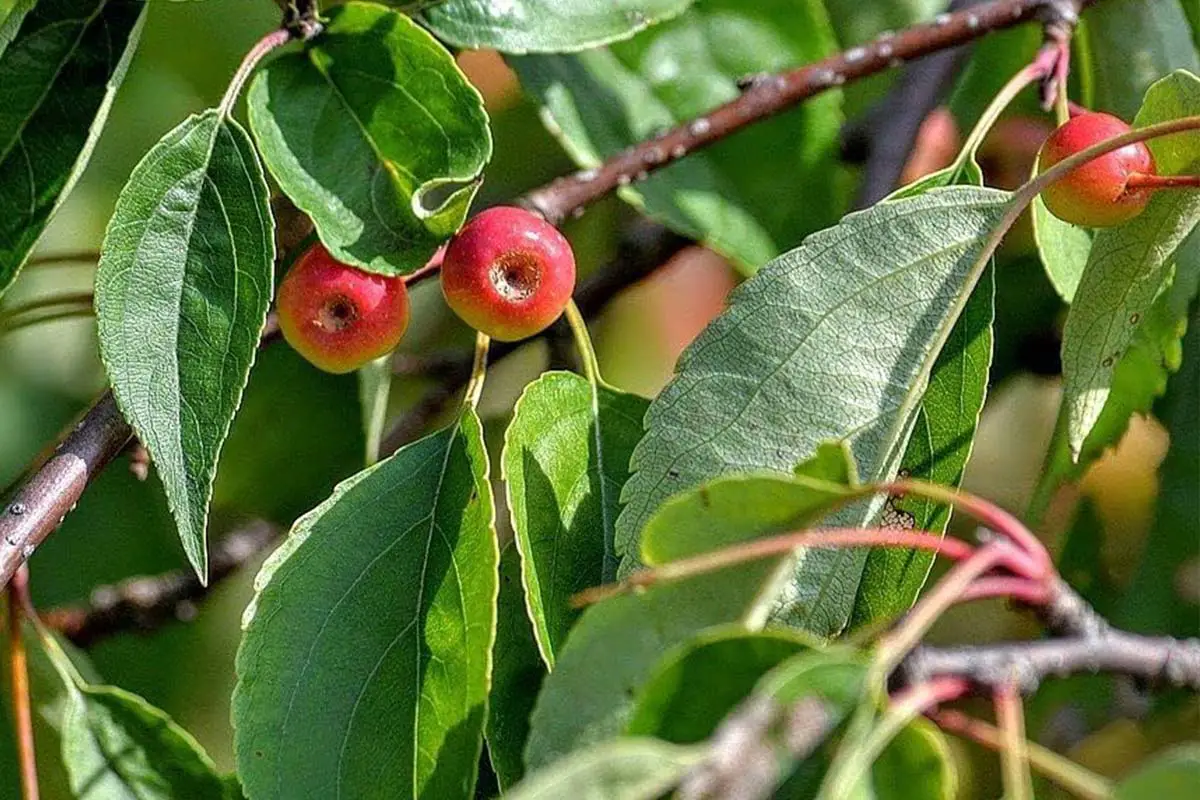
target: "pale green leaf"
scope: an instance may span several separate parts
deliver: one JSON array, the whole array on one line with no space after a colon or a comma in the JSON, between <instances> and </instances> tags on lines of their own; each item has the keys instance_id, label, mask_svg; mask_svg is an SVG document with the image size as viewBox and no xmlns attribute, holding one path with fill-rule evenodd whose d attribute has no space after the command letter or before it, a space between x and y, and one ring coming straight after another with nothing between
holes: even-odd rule
<instances>
[{"instance_id":1,"label":"pale green leaf","mask_svg":"<svg viewBox=\"0 0 1200 800\"><path fill-rule=\"evenodd\" d=\"M908 800L915 797L924 800L952 800L956 797L958 782L952 754L943 734L933 723L923 719L916 719L908 724L889 744L871 766L870 786L864 786L863 799L870 798L877 800Z\"/></svg>"},{"instance_id":2,"label":"pale green leaf","mask_svg":"<svg viewBox=\"0 0 1200 800\"><path fill-rule=\"evenodd\" d=\"M617 564L613 542L621 488L628 476L629 457L640 436L647 400L600 386L594 389L586 379L572 373L550 372L528 386L517 403L506 437L502 461L516 543L521 553L523 576L528 606L542 656L550 668L578 613L568 606L571 595L614 578Z\"/></svg>"},{"instance_id":3,"label":"pale green leaf","mask_svg":"<svg viewBox=\"0 0 1200 800\"><path fill-rule=\"evenodd\" d=\"M1094 233L1091 229L1083 228L1061 220L1050 213L1040 195L1032 203L1030 212L1033 231L1039 254L1048 277L1058 295L1068 304L1072 302L1090 254Z\"/></svg>"},{"instance_id":4,"label":"pale green leaf","mask_svg":"<svg viewBox=\"0 0 1200 800\"><path fill-rule=\"evenodd\" d=\"M218 456L245 388L271 298L274 251L273 228L266 183L249 137L236 122L211 109L188 119L156 144L135 169L120 196L107 231L97 272L95 299L101 353L119 407L151 455L164 486L187 556L202 580L207 578L206 526Z\"/></svg>"},{"instance_id":5,"label":"pale green leaf","mask_svg":"<svg viewBox=\"0 0 1200 800\"><path fill-rule=\"evenodd\" d=\"M363 429L365 445L365 462L368 466L378 462L381 444L385 430L392 379L392 355L388 354L368 363L358 370L359 400L362 413Z\"/></svg>"},{"instance_id":6,"label":"pale green leaf","mask_svg":"<svg viewBox=\"0 0 1200 800\"><path fill-rule=\"evenodd\" d=\"M287 540L265 564L256 581L257 596L246 613L233 706L239 774L254 800L305 797L393 798L397 795L444 800L472 797L485 719L496 618L497 560L493 507L480 423L469 408L458 423L408 446L339 485L327 501L297 521Z\"/></svg>"},{"instance_id":7,"label":"pale green leaf","mask_svg":"<svg viewBox=\"0 0 1200 800\"><path fill-rule=\"evenodd\" d=\"M1064 327L1062 350L1065 400L1069 423L1068 438L1072 455L1078 459L1087 438L1100 417L1114 384L1114 373L1154 301L1170 280L1173 255L1200 220L1200 190L1157 191L1143 213L1122 225L1098 232ZM1150 87L1134 127L1200 113L1200 79L1186 72L1177 72ZM1191 132L1149 141L1160 174L1185 174L1200 171L1200 133Z\"/></svg>"},{"instance_id":8,"label":"pale green leaf","mask_svg":"<svg viewBox=\"0 0 1200 800\"><path fill-rule=\"evenodd\" d=\"M734 622L760 628L779 587L778 575L790 565L792 557L780 557L655 586L641 593L616 597L587 610L572 631L536 702L525 762L536 769L568 752L619 734L629 722L635 697L667 650L709 627ZM816 458L805 475L763 475L726 477L670 500L647 527L651 555L665 559L685 558L755 538L804 527L854 490L842 482L847 469L845 459Z\"/></svg>"},{"instance_id":9,"label":"pale green leaf","mask_svg":"<svg viewBox=\"0 0 1200 800\"><path fill-rule=\"evenodd\" d=\"M79 674L65 652L47 632L38 637L42 651L51 661L64 689L60 728L62 756L74 795L80 800L218 800L225 797L225 787L211 760L196 741L161 711L137 696L115 687L89 685Z\"/></svg>"},{"instance_id":10,"label":"pale green leaf","mask_svg":"<svg viewBox=\"0 0 1200 800\"><path fill-rule=\"evenodd\" d=\"M328 10L325 31L300 52L287 54L268 64L251 85L248 98L250 124L266 165L285 193L312 218L321 239L336 258L382 274L409 273L425 264L444 240L461 226L493 147L482 100L443 47L405 15L376 4L353 2Z\"/></svg>"},{"instance_id":11,"label":"pale green leaf","mask_svg":"<svg viewBox=\"0 0 1200 800\"><path fill-rule=\"evenodd\" d=\"M1086 38L1090 58L1086 64L1083 80L1090 84L1096 108L1128 119L1136 113L1144 95L1151 84L1177 68L1200 72L1200 60L1190 34L1188 22L1178 0L1106 0L1087 8L1079 34Z\"/></svg>"},{"instance_id":12,"label":"pale green leaf","mask_svg":"<svg viewBox=\"0 0 1200 800\"><path fill-rule=\"evenodd\" d=\"M547 671L539 653L527 612L522 584L520 556L515 545L510 543L501 556L497 630L493 659L494 663L487 724L485 733L490 762L502 790L511 789L524 775L523 752L529 729L529 718Z\"/></svg>"},{"instance_id":13,"label":"pale green leaf","mask_svg":"<svg viewBox=\"0 0 1200 800\"><path fill-rule=\"evenodd\" d=\"M460 47L473 49L490 48L506 53L555 52L582 50L632 36L648 26L677 15L691 4L694 0L607 0L601 3L590 0L444 0L421 12L423 20L438 37Z\"/></svg>"},{"instance_id":14,"label":"pale green leaf","mask_svg":"<svg viewBox=\"0 0 1200 800\"><path fill-rule=\"evenodd\" d=\"M733 294L728 309L703 332L679 360L676 378L649 408L646 434L633 455L633 473L622 496L627 504L618 521L618 550L631 562L640 528L667 496L722 474L757 469L786 470L826 440L844 440L851 445L861 478L870 483L896 474L936 357L987 263L981 256L986 239L1005 213L1009 194L995 190L952 187L882 204L846 217L839 225L808 238L802 246L772 262ZM854 603L866 553L841 549L800 563L794 578L794 612L786 618L819 634L836 633L844 627ZM844 524L861 524L874 512L838 518Z\"/></svg>"},{"instance_id":15,"label":"pale green leaf","mask_svg":"<svg viewBox=\"0 0 1200 800\"><path fill-rule=\"evenodd\" d=\"M680 780L689 768L699 763L705 754L704 749L677 746L651 739L632 738L617 740L573 755L531 776L504 797L513 800L560 800L566 796L576 800L654 800L663 796Z\"/></svg>"},{"instance_id":16,"label":"pale green leaf","mask_svg":"<svg viewBox=\"0 0 1200 800\"><path fill-rule=\"evenodd\" d=\"M1193 797L1200 782L1200 747L1195 744L1183 744L1151 759L1137 769L1117 786L1113 796L1115 800L1186 800Z\"/></svg>"},{"instance_id":17,"label":"pale green leaf","mask_svg":"<svg viewBox=\"0 0 1200 800\"><path fill-rule=\"evenodd\" d=\"M580 167L593 168L606 158L665 129L693 119L739 96L738 79L760 72L775 72L815 61L838 49L820 0L699 0L686 13L629 41L580 54L516 59L513 63L524 85L543 105L548 124ZM847 180L838 158L838 137L842 121L840 92L834 90L694 154L621 191L622 196L677 231L697 239L734 260L747 274L798 242L807 234L835 222L846 201Z\"/></svg>"},{"instance_id":18,"label":"pale green leaf","mask_svg":"<svg viewBox=\"0 0 1200 800\"><path fill-rule=\"evenodd\" d=\"M21 2L0 23L0 296L13 281L20 268L86 164L139 39L146 4L140 0L43 0L35 4Z\"/></svg>"}]
</instances>

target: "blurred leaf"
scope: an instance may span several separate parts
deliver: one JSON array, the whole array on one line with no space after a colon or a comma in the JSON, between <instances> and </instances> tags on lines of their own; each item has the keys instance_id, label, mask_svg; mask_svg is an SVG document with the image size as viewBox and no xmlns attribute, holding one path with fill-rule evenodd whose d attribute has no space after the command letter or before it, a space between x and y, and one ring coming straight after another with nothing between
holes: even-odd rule
<instances>
[{"instance_id":1,"label":"blurred leaf","mask_svg":"<svg viewBox=\"0 0 1200 800\"><path fill-rule=\"evenodd\" d=\"M901 461L898 474L956 488L961 483L986 395L992 356L992 330L995 290L994 270L989 268L975 288L934 364L926 392L917 411L913 431ZM867 556L850 622L853 628L894 617L911 607L928 577L935 554L899 548L873 548ZM943 535L951 515L948 506L917 497L890 497L881 521L884 525ZM974 151L964 148L955 164L919 180L893 194L892 199L915 196L934 188L958 184L983 186L983 179Z\"/></svg>"},{"instance_id":2,"label":"blurred leaf","mask_svg":"<svg viewBox=\"0 0 1200 800\"><path fill-rule=\"evenodd\" d=\"M321 239L336 259L384 274L406 274L424 265L440 244L461 226L493 147L482 99L440 44L404 15L375 4L354 2L328 9L326 30L299 53L286 54L269 63L253 82L248 95L249 121L265 162L283 190L314 222Z\"/></svg>"},{"instance_id":3,"label":"blurred leaf","mask_svg":"<svg viewBox=\"0 0 1200 800\"><path fill-rule=\"evenodd\" d=\"M132 694L115 687L92 686L85 682L56 641L47 633L38 638L44 652L51 661L66 691L61 723L62 756L74 794L81 800L211 800L225 796L224 784L198 743L161 711Z\"/></svg>"},{"instance_id":4,"label":"blurred leaf","mask_svg":"<svg viewBox=\"0 0 1200 800\"><path fill-rule=\"evenodd\" d=\"M529 720L538 694L547 672L539 654L526 608L521 579L521 561L516 546L510 543L501 556L497 633L493 656L494 665L486 732L486 738L491 764L502 790L510 789L524 776L523 753L529 730Z\"/></svg>"},{"instance_id":5,"label":"blurred leaf","mask_svg":"<svg viewBox=\"0 0 1200 800\"><path fill-rule=\"evenodd\" d=\"M1118 785L1113 800L1185 800L1194 796L1197 788L1200 784L1200 746L1187 743L1154 758Z\"/></svg>"},{"instance_id":6,"label":"blurred leaf","mask_svg":"<svg viewBox=\"0 0 1200 800\"><path fill-rule=\"evenodd\" d=\"M368 363L357 371L359 386L359 396L363 423L365 446L364 460L366 465L372 465L379 460L380 448L387 420L388 404L392 381L392 355L388 354Z\"/></svg>"},{"instance_id":7,"label":"blurred leaf","mask_svg":"<svg viewBox=\"0 0 1200 800\"><path fill-rule=\"evenodd\" d=\"M1151 3L1140 0L1107 0L1088 8L1083 17L1085 23L1080 32L1087 40L1091 54L1085 79L1091 82L1096 108L1128 119L1136 113L1148 88L1156 81L1177 68L1200 73L1200 58L1190 35L1188 23L1177 0L1157 0Z\"/></svg>"},{"instance_id":8,"label":"blurred leaf","mask_svg":"<svg viewBox=\"0 0 1200 800\"><path fill-rule=\"evenodd\" d=\"M870 785L862 787L861 799L874 798L878 800L909 800L914 797L923 800L954 800L958 787L958 783L952 755L944 736L934 724L926 720L918 718L907 725L889 744L872 765Z\"/></svg>"},{"instance_id":9,"label":"blurred leaf","mask_svg":"<svg viewBox=\"0 0 1200 800\"><path fill-rule=\"evenodd\" d=\"M1029 64L1032 56L1042 44L1042 31L1038 25L1021 25L1009 29L996 31L970 44L971 52L964 68L956 75L953 90L946 102L957 124L964 129L970 128L979 120L989 104L1011 77ZM1006 110L1006 116L1042 114L1037 92L1026 90L1016 97ZM926 19L946 9L949 4L942 2L936 10L931 10Z\"/></svg>"},{"instance_id":10,"label":"blurred leaf","mask_svg":"<svg viewBox=\"0 0 1200 800\"><path fill-rule=\"evenodd\" d=\"M739 96L738 80L748 75L799 66L828 55L838 49L820 0L699 0L688 12L627 42L580 54L521 58L513 61L524 86L543 103L550 127L579 165L588 168L640 141L701 115ZM836 89L694 154L621 191L624 198L683 234L696 238L737 262L745 272L752 273L768 260L798 243L806 234L833 223L845 204L837 141L842 120L840 94Z\"/></svg>"},{"instance_id":11,"label":"blurred leaf","mask_svg":"<svg viewBox=\"0 0 1200 800\"><path fill-rule=\"evenodd\" d=\"M666 496L726 472L756 469L785 470L823 441L843 439L851 445L864 482L884 480L896 474L929 376L940 350L986 263L979 263L984 242L1007 208L1007 192L954 186L879 205L846 217L839 225L810 237L802 246L772 262L733 294L728 309L699 336L679 360L676 378L652 404L646 418L647 433L635 451L618 526L617 550L632 562L640 528ZM835 634L845 626L854 605L866 555L863 550L826 551L821 560L801 561L794 577L795 601L787 620L819 634ZM875 514L875 509L837 517L841 524L860 525Z\"/></svg>"},{"instance_id":12,"label":"blurred leaf","mask_svg":"<svg viewBox=\"0 0 1200 800\"><path fill-rule=\"evenodd\" d=\"M666 654L639 693L625 734L633 736L651 736L678 744L698 743L710 736L724 717L750 693L763 674L814 644L787 630L771 630L754 633L737 626L703 633Z\"/></svg>"},{"instance_id":13,"label":"blurred leaf","mask_svg":"<svg viewBox=\"0 0 1200 800\"><path fill-rule=\"evenodd\" d=\"M1102 617L1109 618L1121 594L1120 587L1113 582L1107 572L1102 553L1105 532L1103 523L1093 502L1085 497L1079 504L1075 518L1067 534L1057 561L1058 570L1063 579L1085 599Z\"/></svg>"},{"instance_id":14,"label":"blurred leaf","mask_svg":"<svg viewBox=\"0 0 1200 800\"><path fill-rule=\"evenodd\" d=\"M628 724L636 694L652 674L664 652L710 626L739 622L752 629L761 627L779 584L778 574L793 558L774 558L652 587L644 592L615 597L588 609L576 624L537 700L525 755L528 767L540 767L571 751L618 734ZM839 465L833 458L814 459L811 470L825 477L778 475L727 477L670 500L647 526L647 546L664 558L683 558L763 536L804 527L853 490L837 481L846 475L845 457Z\"/></svg>"},{"instance_id":15,"label":"blurred leaf","mask_svg":"<svg viewBox=\"0 0 1200 800\"><path fill-rule=\"evenodd\" d=\"M255 800L309 796L391 797L399 786L411 787L412 797L446 798L471 797L481 748L495 626L497 553L487 459L477 416L468 408L458 423L410 445L341 484L327 501L299 520L285 543L266 563L256 581L257 596L246 613L233 706L239 774Z\"/></svg>"},{"instance_id":16,"label":"blurred leaf","mask_svg":"<svg viewBox=\"0 0 1200 800\"><path fill-rule=\"evenodd\" d=\"M689 768L700 762L705 755L704 748L679 747L652 739L631 738L617 740L578 752L531 776L504 796L513 800L559 800L564 797L580 800L656 800L668 792L682 777Z\"/></svg>"},{"instance_id":17,"label":"blurred leaf","mask_svg":"<svg viewBox=\"0 0 1200 800\"><path fill-rule=\"evenodd\" d=\"M550 669L578 613L569 607L570 596L584 589L614 579L616 568L613 538L621 488L627 479L629 457L642 432L642 421L648 401L598 385L595 391L587 379L571 373L550 371L525 388L506 434L502 462L516 544L520 551L526 598L540 652Z\"/></svg>"},{"instance_id":18,"label":"blurred leaf","mask_svg":"<svg viewBox=\"0 0 1200 800\"><path fill-rule=\"evenodd\" d=\"M509 0L500 3L489 0L445 0L421 12L423 20L438 37L459 47L471 49L492 48L505 53L550 52L576 51L631 37L648 26L676 16L690 5L694 0L608 0L601 4L592 0Z\"/></svg>"},{"instance_id":19,"label":"blurred leaf","mask_svg":"<svg viewBox=\"0 0 1200 800\"><path fill-rule=\"evenodd\" d=\"M52 216L85 167L138 42L146 3L141 0L42 0L34 5L22 1L0 23L0 296L9 287Z\"/></svg>"},{"instance_id":20,"label":"blurred leaf","mask_svg":"<svg viewBox=\"0 0 1200 800\"><path fill-rule=\"evenodd\" d=\"M97 273L95 302L101 353L119 406L150 453L161 478L188 558L202 580L207 578L207 515L219 453L239 404L255 354L271 296L274 253L273 229L266 182L246 131L215 108L189 118L159 142L135 169L119 198L105 238Z\"/></svg>"},{"instance_id":21,"label":"blurred leaf","mask_svg":"<svg viewBox=\"0 0 1200 800\"><path fill-rule=\"evenodd\" d=\"M1192 636L1196 633L1197 607L1194 593L1188 598L1181 590L1180 571L1188 569L1200 556L1200 540L1195 534L1196 522L1200 517L1200 424L1196 413L1200 405L1200 313L1194 305L1183 350L1183 367L1169 384L1160 417L1170 432L1170 446L1159 472L1160 487L1154 524L1133 580L1124 595L1118 619L1121 625L1140 632Z\"/></svg>"},{"instance_id":22,"label":"blurred leaf","mask_svg":"<svg viewBox=\"0 0 1200 800\"><path fill-rule=\"evenodd\" d=\"M1064 327L1062 353L1063 361L1065 402L1069 423L1069 442L1072 454L1078 456L1116 386L1114 372L1157 296L1170 279L1172 257L1200 219L1200 191L1178 190L1155 193L1143 214L1124 224L1098 232ZM1135 121L1135 128L1200 112L1200 78L1178 71L1152 86ZM1200 169L1200 133L1191 132L1149 141L1160 174L1186 174Z\"/></svg>"}]
</instances>

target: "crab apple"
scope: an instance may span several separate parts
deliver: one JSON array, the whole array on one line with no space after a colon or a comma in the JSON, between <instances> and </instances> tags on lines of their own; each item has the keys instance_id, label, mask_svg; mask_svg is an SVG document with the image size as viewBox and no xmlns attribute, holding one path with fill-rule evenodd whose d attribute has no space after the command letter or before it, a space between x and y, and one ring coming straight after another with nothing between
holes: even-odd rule
<instances>
[{"instance_id":1,"label":"crab apple","mask_svg":"<svg viewBox=\"0 0 1200 800\"><path fill-rule=\"evenodd\" d=\"M447 303L456 314L474 328L499 341L515 341L529 337L545 329L562 314L573 292L576 272L573 251L568 241L554 226L531 212L516 207L495 207L482 212L470 220L448 245L441 270L441 283Z\"/></svg>"},{"instance_id":2,"label":"crab apple","mask_svg":"<svg viewBox=\"0 0 1200 800\"><path fill-rule=\"evenodd\" d=\"M1067 222L1088 227L1109 227L1128 221L1141 213L1149 201L1152 191L1145 188L1132 188L1127 185L1132 174L1155 175L1155 165L1152 155L1144 143L1138 142L1126 145L1077 167L1044 190L1042 196L1047 208L1057 217ZM1039 171L1044 172L1062 160L1102 141L1130 131L1131 127L1118 118L1108 114L1089 112L1076 116L1050 134L1040 152Z\"/></svg>"},{"instance_id":3,"label":"crab apple","mask_svg":"<svg viewBox=\"0 0 1200 800\"><path fill-rule=\"evenodd\" d=\"M403 278L369 273L338 261L318 242L302 255L284 278L278 293L278 311L281 331L289 344L305 358L320 369L338 374L352 371L395 349L407 328L410 316L408 294Z\"/></svg>"}]
</instances>

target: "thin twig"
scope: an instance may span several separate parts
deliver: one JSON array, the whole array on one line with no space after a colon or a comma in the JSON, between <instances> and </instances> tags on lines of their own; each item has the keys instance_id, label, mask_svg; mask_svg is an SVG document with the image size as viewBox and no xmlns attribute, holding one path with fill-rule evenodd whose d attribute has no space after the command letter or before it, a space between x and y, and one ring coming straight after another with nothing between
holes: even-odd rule
<instances>
[{"instance_id":1,"label":"thin twig","mask_svg":"<svg viewBox=\"0 0 1200 800\"><path fill-rule=\"evenodd\" d=\"M38 800L39 794L28 665L23 634L23 623L25 615L31 607L28 597L28 568L23 566L8 586L8 621L11 694L14 730L18 752L22 800Z\"/></svg>"},{"instance_id":2,"label":"thin twig","mask_svg":"<svg viewBox=\"0 0 1200 800\"><path fill-rule=\"evenodd\" d=\"M1012 684L1005 684L996 688L993 694L993 702L1004 745L1001 751L1002 771L1006 800L1033 800L1033 790L1029 767L1023 707L1021 697Z\"/></svg>"}]
</instances>

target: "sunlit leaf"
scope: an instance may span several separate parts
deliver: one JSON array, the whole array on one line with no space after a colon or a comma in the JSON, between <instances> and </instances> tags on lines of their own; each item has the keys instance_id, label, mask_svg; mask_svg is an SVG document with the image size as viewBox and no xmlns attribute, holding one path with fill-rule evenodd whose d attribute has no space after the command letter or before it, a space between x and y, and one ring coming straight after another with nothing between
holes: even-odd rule
<instances>
[{"instance_id":1,"label":"sunlit leaf","mask_svg":"<svg viewBox=\"0 0 1200 800\"><path fill-rule=\"evenodd\" d=\"M669 791L691 766L699 762L705 754L703 749L677 746L651 739L632 738L619 740L577 753L531 776L504 797L514 800L557 800L568 797L584 800L655 800Z\"/></svg>"}]
</instances>

